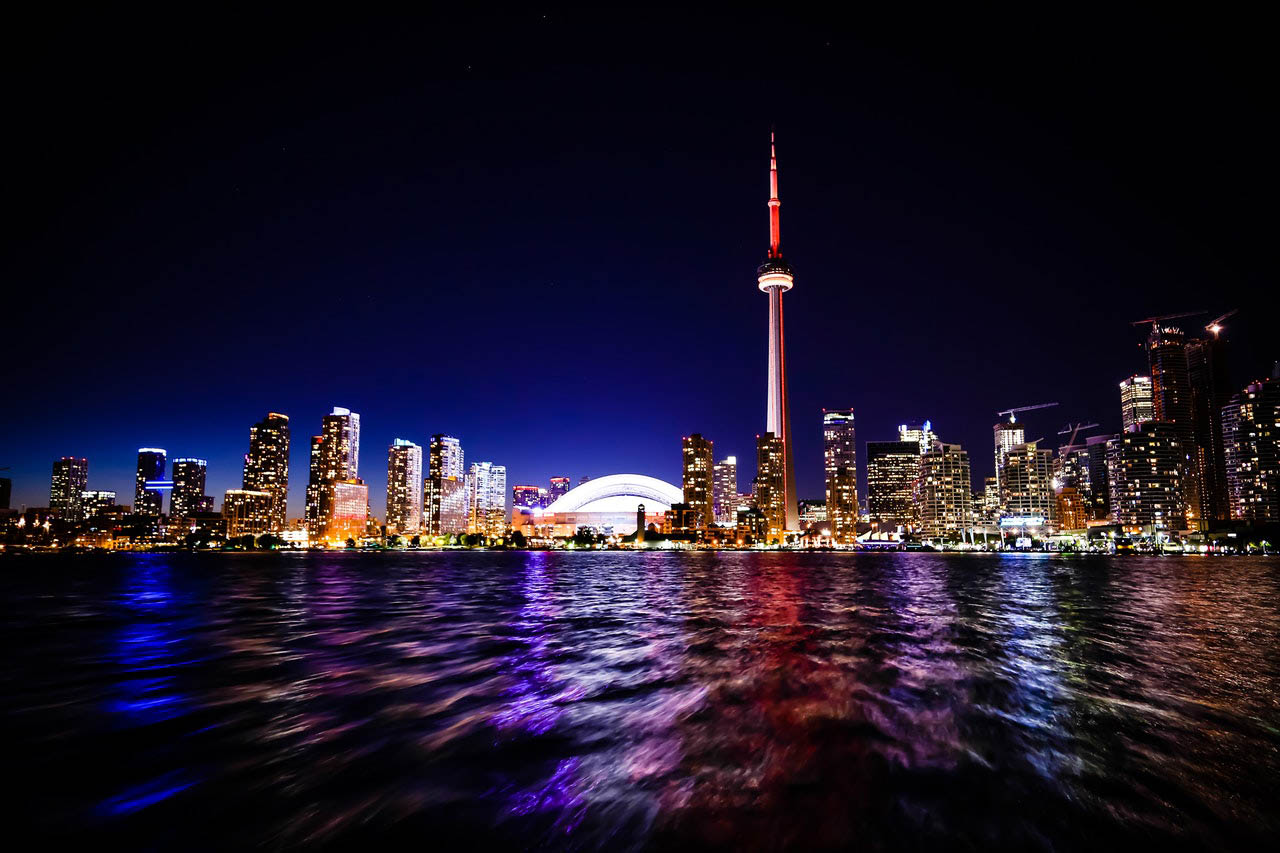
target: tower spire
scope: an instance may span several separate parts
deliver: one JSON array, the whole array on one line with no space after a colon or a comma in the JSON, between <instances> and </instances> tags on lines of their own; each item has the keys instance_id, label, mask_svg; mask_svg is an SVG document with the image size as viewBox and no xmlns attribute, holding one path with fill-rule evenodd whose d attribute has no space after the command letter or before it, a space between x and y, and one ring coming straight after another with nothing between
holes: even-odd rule
<instances>
[{"instance_id":1,"label":"tower spire","mask_svg":"<svg viewBox=\"0 0 1280 853\"><path fill-rule=\"evenodd\" d=\"M768 258L781 258L780 243L780 200L778 196L778 182L775 133L771 128L770 184L770 198L768 203L770 215L770 246Z\"/></svg>"}]
</instances>

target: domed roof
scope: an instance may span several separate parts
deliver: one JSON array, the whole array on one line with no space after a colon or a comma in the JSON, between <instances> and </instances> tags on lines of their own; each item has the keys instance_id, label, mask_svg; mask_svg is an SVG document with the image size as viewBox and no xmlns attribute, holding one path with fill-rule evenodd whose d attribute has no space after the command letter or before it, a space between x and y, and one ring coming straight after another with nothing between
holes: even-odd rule
<instances>
[{"instance_id":1,"label":"domed roof","mask_svg":"<svg viewBox=\"0 0 1280 853\"><path fill-rule=\"evenodd\" d=\"M635 474L616 474L593 479L572 489L548 506L544 512L549 513L634 511L638 503L645 503L647 512L665 511L674 503L683 502L683 493L679 488L656 478Z\"/></svg>"}]
</instances>

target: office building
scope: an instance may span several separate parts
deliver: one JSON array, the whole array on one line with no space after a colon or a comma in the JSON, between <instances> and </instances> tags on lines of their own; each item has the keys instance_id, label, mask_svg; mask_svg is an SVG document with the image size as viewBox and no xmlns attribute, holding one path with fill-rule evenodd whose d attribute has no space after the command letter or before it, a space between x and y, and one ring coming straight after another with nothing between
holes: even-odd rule
<instances>
[{"instance_id":1,"label":"office building","mask_svg":"<svg viewBox=\"0 0 1280 853\"><path fill-rule=\"evenodd\" d=\"M421 530L424 490L422 448L412 441L396 438L388 450L386 521L388 532L413 535Z\"/></svg>"},{"instance_id":2,"label":"office building","mask_svg":"<svg viewBox=\"0 0 1280 853\"><path fill-rule=\"evenodd\" d=\"M735 525L739 501L737 478L737 464L735 456L729 456L715 465L713 471L713 514L715 522L722 525Z\"/></svg>"},{"instance_id":3,"label":"office building","mask_svg":"<svg viewBox=\"0 0 1280 853\"><path fill-rule=\"evenodd\" d=\"M823 424L824 477L827 521L833 538L838 544L856 543L858 512L855 418L853 409L833 410L823 409Z\"/></svg>"},{"instance_id":4,"label":"office building","mask_svg":"<svg viewBox=\"0 0 1280 853\"><path fill-rule=\"evenodd\" d=\"M266 491L238 489L225 491L222 512L222 516L225 520L227 538L234 538L247 535L258 536L272 531L272 519L274 495Z\"/></svg>"},{"instance_id":5,"label":"office building","mask_svg":"<svg viewBox=\"0 0 1280 853\"><path fill-rule=\"evenodd\" d=\"M690 436L685 436L682 441L682 485L684 500L692 509L697 519L697 526L702 529L710 528L715 523L713 499L713 471L714 467L713 442L696 433Z\"/></svg>"},{"instance_id":6,"label":"office building","mask_svg":"<svg viewBox=\"0 0 1280 853\"><path fill-rule=\"evenodd\" d=\"M1256 523L1275 523L1280 521L1280 377L1252 383L1231 398L1221 413L1224 444L1224 470L1227 487L1228 508L1231 518Z\"/></svg>"},{"instance_id":7,"label":"office building","mask_svg":"<svg viewBox=\"0 0 1280 853\"><path fill-rule=\"evenodd\" d=\"M287 528L287 505L289 480L290 429L288 416L272 412L250 428L249 450L244 459L243 474L243 490L267 492L272 496L269 531L279 533Z\"/></svg>"},{"instance_id":8,"label":"office building","mask_svg":"<svg viewBox=\"0 0 1280 853\"><path fill-rule=\"evenodd\" d=\"M1119 383L1120 392L1122 429L1125 433L1135 431L1140 424L1154 419L1152 387L1151 378L1147 376L1133 375Z\"/></svg>"},{"instance_id":9,"label":"office building","mask_svg":"<svg viewBox=\"0 0 1280 853\"><path fill-rule=\"evenodd\" d=\"M1112 520L1116 523L1148 533L1178 530L1184 528L1186 517L1181 480L1185 470L1185 452L1181 444L1182 431L1171 424L1160 421L1150 421L1138 425L1136 430L1116 436L1107 443L1107 452Z\"/></svg>"},{"instance_id":10,"label":"office building","mask_svg":"<svg viewBox=\"0 0 1280 853\"><path fill-rule=\"evenodd\" d=\"M163 490L159 488L149 488L148 483L163 482L165 477L167 454L163 448L139 448L135 480L135 496L133 510L136 515L155 517L161 516L163 509Z\"/></svg>"},{"instance_id":11,"label":"office building","mask_svg":"<svg viewBox=\"0 0 1280 853\"><path fill-rule=\"evenodd\" d=\"M878 531L888 531L909 526L913 519L914 485L919 473L920 447L916 441L894 441L882 442L870 441L866 444L868 491L868 512L870 520Z\"/></svg>"},{"instance_id":12,"label":"office building","mask_svg":"<svg viewBox=\"0 0 1280 853\"><path fill-rule=\"evenodd\" d=\"M935 442L929 451L919 457L919 471L914 490L917 531L923 536L937 540L959 541L964 539L972 520L972 488L969 456L960 445Z\"/></svg>"},{"instance_id":13,"label":"office building","mask_svg":"<svg viewBox=\"0 0 1280 853\"><path fill-rule=\"evenodd\" d=\"M202 459L187 457L173 460L172 469L172 488L170 500L170 516L174 519L189 519L196 513L212 511L213 499L205 494L207 474L207 461Z\"/></svg>"},{"instance_id":14,"label":"office building","mask_svg":"<svg viewBox=\"0 0 1280 853\"><path fill-rule=\"evenodd\" d=\"M428 457L428 474L424 486L424 526L428 534L434 536L447 536L467 532L469 511L463 448L457 438L442 434L432 435Z\"/></svg>"},{"instance_id":15,"label":"office building","mask_svg":"<svg viewBox=\"0 0 1280 853\"><path fill-rule=\"evenodd\" d=\"M88 463L86 458L72 457L62 457L54 462L52 468L49 505L50 512L59 519L74 522L80 521L84 518L82 507L83 494L87 487L88 471Z\"/></svg>"}]
</instances>

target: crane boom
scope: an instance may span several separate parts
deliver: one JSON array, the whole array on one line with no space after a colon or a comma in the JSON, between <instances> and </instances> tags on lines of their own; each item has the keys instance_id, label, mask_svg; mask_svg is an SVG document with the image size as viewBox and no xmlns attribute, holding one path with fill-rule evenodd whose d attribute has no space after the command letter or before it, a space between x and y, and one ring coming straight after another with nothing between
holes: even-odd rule
<instances>
[{"instance_id":1,"label":"crane boom","mask_svg":"<svg viewBox=\"0 0 1280 853\"><path fill-rule=\"evenodd\" d=\"M1052 407L1059 405L1057 402L1052 402L1012 408L998 411L997 415L1008 415L1011 423L1016 421L1016 413L1041 409Z\"/></svg>"},{"instance_id":2,"label":"crane boom","mask_svg":"<svg viewBox=\"0 0 1280 853\"><path fill-rule=\"evenodd\" d=\"M1207 312L1201 310L1197 310L1163 315L1159 315L1134 321L1130 324L1136 326L1150 323L1157 327L1161 321L1182 318L1199 315Z\"/></svg>"},{"instance_id":3,"label":"crane boom","mask_svg":"<svg viewBox=\"0 0 1280 853\"><path fill-rule=\"evenodd\" d=\"M1239 309L1233 309L1218 317L1205 326L1205 330L1211 333L1216 337L1221 332L1222 328L1221 324L1226 320L1238 313Z\"/></svg>"}]
</instances>

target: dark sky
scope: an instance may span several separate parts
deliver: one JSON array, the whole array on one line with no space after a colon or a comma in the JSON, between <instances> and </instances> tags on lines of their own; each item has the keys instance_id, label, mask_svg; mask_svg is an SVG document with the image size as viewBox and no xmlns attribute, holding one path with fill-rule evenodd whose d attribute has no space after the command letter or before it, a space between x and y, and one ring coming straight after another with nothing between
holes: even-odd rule
<instances>
[{"instance_id":1,"label":"dark sky","mask_svg":"<svg viewBox=\"0 0 1280 853\"><path fill-rule=\"evenodd\" d=\"M90 458L90 487L116 489L130 503L135 449L146 444L209 459L211 494L238 485L249 425L272 409L292 416L291 514L302 512L308 439L333 404L363 413L362 472L377 515L384 509L386 447L395 436L425 444L434 431L460 436L468 459L507 464L511 484L632 470L679 482L679 436L699 430L740 460L746 490L764 417L766 300L754 281L767 244L767 142L771 124L779 134L783 247L797 274L787 311L792 416L800 497L821 495L820 408L855 406L860 442L891 438L902 420L931 418L941 437L971 449L976 483L991 470L991 426L998 408L1057 400L1061 407L1027 416L1029 436L1050 438L1069 419L1118 428L1117 381L1145 367L1133 319L1172 311L1244 309L1229 327L1238 380L1265 374L1279 353L1262 301L1274 285L1274 152L1270 52L1260 20L1102 16L1060 6L1057 18L942 16L914 7L911 21L611 11L373 21L219 16L198 20L112 17L14 21L4 61L8 225L3 246L3 331L8 372L0 430L0 466L12 466L15 504L46 505L51 460L65 454Z\"/></svg>"}]
</instances>

